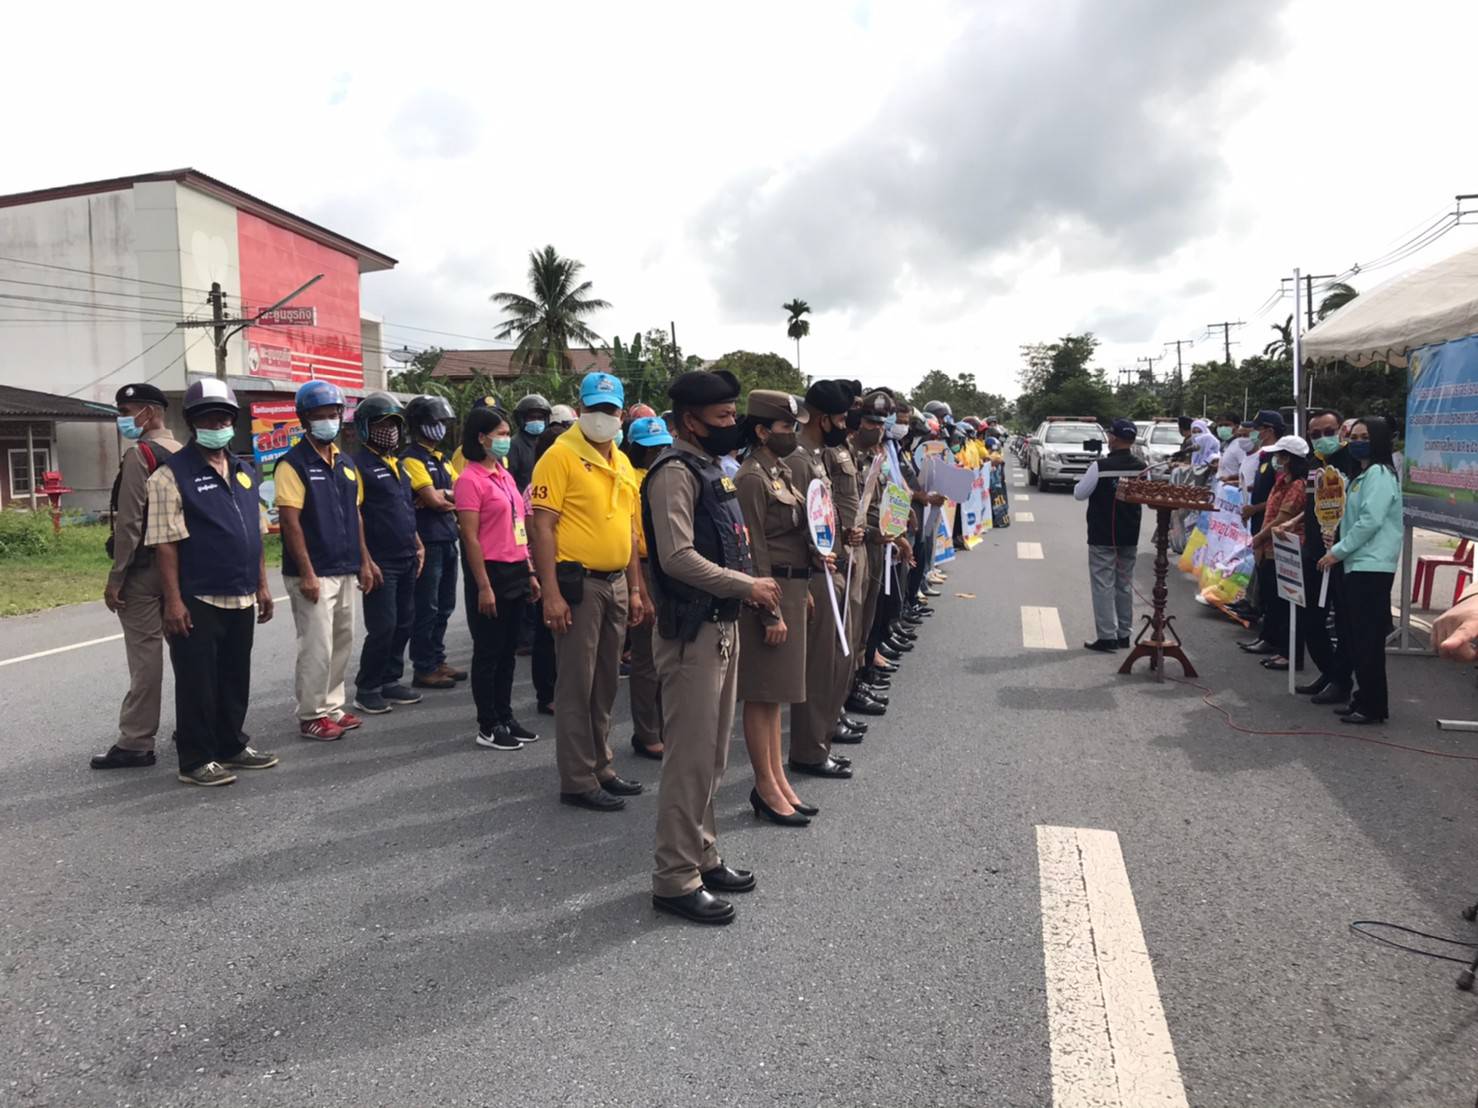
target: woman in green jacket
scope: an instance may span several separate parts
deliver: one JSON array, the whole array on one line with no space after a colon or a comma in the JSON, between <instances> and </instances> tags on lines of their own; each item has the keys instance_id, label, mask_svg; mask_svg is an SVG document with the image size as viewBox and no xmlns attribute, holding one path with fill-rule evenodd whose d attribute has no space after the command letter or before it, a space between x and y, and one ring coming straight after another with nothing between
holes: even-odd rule
<instances>
[{"instance_id":1,"label":"woman in green jacket","mask_svg":"<svg viewBox=\"0 0 1478 1108\"><path fill-rule=\"evenodd\" d=\"M1348 449L1362 469L1349 486L1337 544L1317 563L1322 570L1341 562L1344 568L1344 602L1349 605L1351 648L1357 689L1348 708L1337 709L1344 724L1370 724L1386 721L1389 712L1385 666L1385 644L1391 630L1390 597L1402 542L1403 522L1402 491L1392 458L1393 429L1386 419L1373 418L1356 422L1351 429Z\"/></svg>"}]
</instances>

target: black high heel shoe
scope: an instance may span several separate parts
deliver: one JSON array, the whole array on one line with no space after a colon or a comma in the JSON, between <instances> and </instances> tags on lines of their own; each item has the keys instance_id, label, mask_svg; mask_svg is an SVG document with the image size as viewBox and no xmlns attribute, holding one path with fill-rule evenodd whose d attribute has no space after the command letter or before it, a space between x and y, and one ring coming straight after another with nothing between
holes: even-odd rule
<instances>
[{"instance_id":1,"label":"black high heel shoe","mask_svg":"<svg viewBox=\"0 0 1478 1108\"><path fill-rule=\"evenodd\" d=\"M812 817L819 815L820 809L818 807L796 801L798 802L793 802L793 806L798 813L807 817Z\"/></svg>"},{"instance_id":2,"label":"black high heel shoe","mask_svg":"<svg viewBox=\"0 0 1478 1108\"><path fill-rule=\"evenodd\" d=\"M757 789L752 788L749 799L756 816L782 826L803 827L809 825L810 819L807 815L801 814L799 810L789 815L782 814L769 807L758 793Z\"/></svg>"}]
</instances>

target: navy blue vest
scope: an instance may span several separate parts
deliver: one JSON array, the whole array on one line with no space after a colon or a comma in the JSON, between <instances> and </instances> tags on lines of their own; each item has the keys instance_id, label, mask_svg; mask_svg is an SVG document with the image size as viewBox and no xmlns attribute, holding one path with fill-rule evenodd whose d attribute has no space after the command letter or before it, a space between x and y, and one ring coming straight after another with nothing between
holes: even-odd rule
<instances>
[{"instance_id":1,"label":"navy blue vest","mask_svg":"<svg viewBox=\"0 0 1478 1108\"><path fill-rule=\"evenodd\" d=\"M404 466L395 469L384 459L367 448L360 448L353 459L364 485L364 500L361 507L366 543L371 556L378 564L409 560L415 556L417 528L413 496Z\"/></svg>"},{"instance_id":2,"label":"navy blue vest","mask_svg":"<svg viewBox=\"0 0 1478 1108\"><path fill-rule=\"evenodd\" d=\"M441 512L422 507L418 504L416 508L417 528L423 543L456 541L458 537L457 518L455 512ZM453 480L444 462L436 457L434 453L420 444L414 442L403 452L402 457L418 459L425 466L435 489L451 491L453 487Z\"/></svg>"},{"instance_id":3,"label":"navy blue vest","mask_svg":"<svg viewBox=\"0 0 1478 1108\"><path fill-rule=\"evenodd\" d=\"M178 544L179 582L182 596L243 596L257 593L262 549L258 478L254 469L228 453L231 475L224 482L198 446L192 442L163 462L174 474L180 493L189 537Z\"/></svg>"},{"instance_id":4,"label":"navy blue vest","mask_svg":"<svg viewBox=\"0 0 1478 1108\"><path fill-rule=\"evenodd\" d=\"M335 454L332 469L320 456L306 436L278 461L278 466L290 466L301 478L304 489L304 503L299 514L313 573L319 577L357 574L362 566L359 536L358 496L359 474L341 450ZM301 570L284 545L282 569L283 576L302 576Z\"/></svg>"}]
</instances>

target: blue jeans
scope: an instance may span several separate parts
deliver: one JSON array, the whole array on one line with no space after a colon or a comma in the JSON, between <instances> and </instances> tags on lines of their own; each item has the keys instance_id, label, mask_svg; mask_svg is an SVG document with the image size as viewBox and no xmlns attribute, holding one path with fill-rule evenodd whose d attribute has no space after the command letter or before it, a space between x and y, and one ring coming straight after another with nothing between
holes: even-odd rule
<instances>
[{"instance_id":1,"label":"blue jeans","mask_svg":"<svg viewBox=\"0 0 1478 1108\"><path fill-rule=\"evenodd\" d=\"M365 636L355 683L358 690L375 691L400 681L403 674L405 653L414 626L417 577L415 559L379 562L384 578L382 586L363 596Z\"/></svg>"},{"instance_id":2,"label":"blue jeans","mask_svg":"<svg viewBox=\"0 0 1478 1108\"><path fill-rule=\"evenodd\" d=\"M422 573L414 586L415 617L410 646L410 658L415 673L428 673L437 669L446 659L444 640L450 616L456 606L458 575L457 542L425 542L425 561Z\"/></svg>"}]
</instances>

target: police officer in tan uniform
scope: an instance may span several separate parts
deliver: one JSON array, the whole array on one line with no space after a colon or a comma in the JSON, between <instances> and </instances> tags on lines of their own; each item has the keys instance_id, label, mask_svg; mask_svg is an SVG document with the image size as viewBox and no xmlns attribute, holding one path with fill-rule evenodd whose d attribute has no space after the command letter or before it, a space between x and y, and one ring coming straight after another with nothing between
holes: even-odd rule
<instances>
[{"instance_id":1,"label":"police officer in tan uniform","mask_svg":"<svg viewBox=\"0 0 1478 1108\"><path fill-rule=\"evenodd\" d=\"M809 585L812 601L806 625L806 702L792 705L789 765L793 771L812 776L849 779L852 775L850 760L832 755L831 741L850 677L850 660L842 656L829 594L834 590L840 609L844 581L839 571L813 573ZM832 487L824 456L827 450L844 446L847 438L846 416L853 397L844 381L824 380L813 383L804 397L808 418L799 430L797 450L784 459L796 488L804 497L814 479Z\"/></svg>"},{"instance_id":2,"label":"police officer in tan uniform","mask_svg":"<svg viewBox=\"0 0 1478 1108\"><path fill-rule=\"evenodd\" d=\"M754 873L725 865L717 850L713 802L726 762L735 703L740 652L737 620L744 600L773 611L779 607L782 592L776 580L752 577L753 563L734 482L724 474L717 460L738 447L741 429L736 420L740 383L731 372L690 371L679 376L670 387L677 441L650 466L642 493L642 522L648 542L648 567L657 617L653 653L661 687L664 722L664 754L656 837L653 901L656 908L702 924L726 924L736 917L734 907L721 895L750 891L756 884Z\"/></svg>"}]
</instances>

